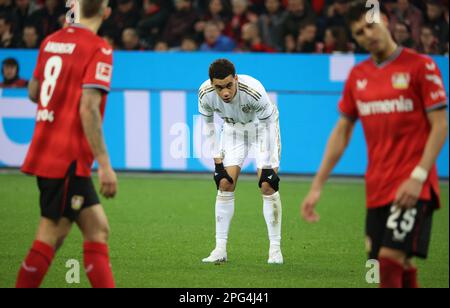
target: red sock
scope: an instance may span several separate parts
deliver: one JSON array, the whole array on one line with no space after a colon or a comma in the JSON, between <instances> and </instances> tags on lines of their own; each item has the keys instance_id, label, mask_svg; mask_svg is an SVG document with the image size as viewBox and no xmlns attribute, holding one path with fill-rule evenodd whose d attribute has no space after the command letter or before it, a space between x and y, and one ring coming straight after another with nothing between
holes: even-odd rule
<instances>
[{"instance_id":1,"label":"red sock","mask_svg":"<svg viewBox=\"0 0 450 308\"><path fill-rule=\"evenodd\" d=\"M111 266L109 260L109 256L108 247L106 244L90 242L84 242L84 264L87 275L91 284L93 288L114 288L115 286L113 275L111 270Z\"/></svg>"},{"instance_id":2,"label":"red sock","mask_svg":"<svg viewBox=\"0 0 450 308\"><path fill-rule=\"evenodd\" d=\"M413 288L411 289L419 288L419 286L417 278L417 268L412 268L405 270L403 274L403 288Z\"/></svg>"},{"instance_id":3,"label":"red sock","mask_svg":"<svg viewBox=\"0 0 450 308\"><path fill-rule=\"evenodd\" d=\"M54 257L54 249L47 244L39 241L35 241L28 255L23 263L19 272L16 284L16 288L38 288L41 284L43 280Z\"/></svg>"},{"instance_id":4,"label":"red sock","mask_svg":"<svg viewBox=\"0 0 450 308\"><path fill-rule=\"evenodd\" d=\"M387 258L379 258L380 266L380 271L381 281L380 288L402 288L404 267L403 265L394 260Z\"/></svg>"}]
</instances>

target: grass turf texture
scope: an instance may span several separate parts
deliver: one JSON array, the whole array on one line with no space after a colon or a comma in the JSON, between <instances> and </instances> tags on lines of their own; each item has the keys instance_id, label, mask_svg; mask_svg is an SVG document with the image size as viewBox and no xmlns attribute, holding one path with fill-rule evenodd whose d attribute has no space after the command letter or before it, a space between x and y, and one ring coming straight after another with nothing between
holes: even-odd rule
<instances>
[{"instance_id":1,"label":"grass turf texture","mask_svg":"<svg viewBox=\"0 0 450 308\"><path fill-rule=\"evenodd\" d=\"M257 188L256 180L240 179L236 196L236 209L230 232L228 253L229 263L222 265L202 264L201 259L207 256L214 247L215 224L214 219L215 187L212 181L203 177L180 178L176 176L144 177L119 175L119 195L112 201L103 201L111 226L110 248L114 274L118 287L182 287L192 288L227 287L237 288L362 287L377 287L366 283L364 223L365 217L363 183L329 183L324 192L318 209L322 218L319 224L310 225L300 220L298 206L309 187L309 183L286 179L282 181L283 221L283 237L282 244L285 264L281 266L267 265L268 249L267 231L262 212L262 199ZM39 217L38 193L34 178L16 174L1 174L0 182L0 288L14 286L18 269L32 242ZM418 261L420 272L420 282L423 287L449 287L449 240L448 185L442 187L443 208L435 214L429 258L426 262ZM82 267L82 239L79 231L74 227L64 246L58 253L42 287L90 287L85 274L81 272L81 284L70 285L65 282L67 259L78 259Z\"/></svg>"}]
</instances>

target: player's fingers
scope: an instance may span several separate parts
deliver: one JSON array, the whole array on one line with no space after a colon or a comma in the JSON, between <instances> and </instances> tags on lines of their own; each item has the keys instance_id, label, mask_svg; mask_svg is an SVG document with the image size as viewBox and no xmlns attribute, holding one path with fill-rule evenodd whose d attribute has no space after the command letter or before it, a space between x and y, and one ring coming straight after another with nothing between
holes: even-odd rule
<instances>
[{"instance_id":1,"label":"player's fingers","mask_svg":"<svg viewBox=\"0 0 450 308\"><path fill-rule=\"evenodd\" d=\"M111 184L109 183L104 183L103 188L103 192L104 198L105 196L108 200L111 196Z\"/></svg>"},{"instance_id":2,"label":"player's fingers","mask_svg":"<svg viewBox=\"0 0 450 308\"><path fill-rule=\"evenodd\" d=\"M402 195L398 201L398 206L402 209L404 209L408 207L408 196L406 194L402 194Z\"/></svg>"},{"instance_id":3,"label":"player's fingers","mask_svg":"<svg viewBox=\"0 0 450 308\"><path fill-rule=\"evenodd\" d=\"M413 196L409 196L408 199L407 204L407 208L409 209L413 208L417 204L418 200L417 198Z\"/></svg>"},{"instance_id":4,"label":"player's fingers","mask_svg":"<svg viewBox=\"0 0 450 308\"><path fill-rule=\"evenodd\" d=\"M103 197L104 195L104 190L105 192L104 183L100 183L100 193Z\"/></svg>"},{"instance_id":5,"label":"player's fingers","mask_svg":"<svg viewBox=\"0 0 450 308\"><path fill-rule=\"evenodd\" d=\"M111 186L111 197L114 198L117 194L117 182L113 182Z\"/></svg>"}]
</instances>

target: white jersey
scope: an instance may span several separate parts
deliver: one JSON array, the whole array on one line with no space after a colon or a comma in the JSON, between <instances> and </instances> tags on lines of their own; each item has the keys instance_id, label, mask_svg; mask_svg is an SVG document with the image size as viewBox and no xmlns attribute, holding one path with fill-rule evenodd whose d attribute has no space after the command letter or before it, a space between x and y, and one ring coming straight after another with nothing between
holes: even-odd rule
<instances>
[{"instance_id":1,"label":"white jersey","mask_svg":"<svg viewBox=\"0 0 450 308\"><path fill-rule=\"evenodd\" d=\"M278 110L275 104L272 103L265 89L261 83L253 77L246 75L238 75L238 83L236 97L229 103L225 103L216 92L209 79L202 84L199 91L199 113L206 117L213 118L215 113L227 123L234 124L238 123L245 124L253 122L266 121L278 118Z\"/></svg>"},{"instance_id":2,"label":"white jersey","mask_svg":"<svg viewBox=\"0 0 450 308\"><path fill-rule=\"evenodd\" d=\"M206 130L207 144L211 145L212 157L222 159L225 167L234 166L243 166L244 160L254 152L258 169L278 168L280 161L281 144L278 120L279 114L277 106L272 102L263 86L258 80L246 75L238 75L238 83L236 95L230 103L225 103L219 96L209 80L205 81L199 89L199 112L203 117L206 123ZM226 122L221 130L220 143L216 142L216 132L214 121L215 113Z\"/></svg>"}]
</instances>

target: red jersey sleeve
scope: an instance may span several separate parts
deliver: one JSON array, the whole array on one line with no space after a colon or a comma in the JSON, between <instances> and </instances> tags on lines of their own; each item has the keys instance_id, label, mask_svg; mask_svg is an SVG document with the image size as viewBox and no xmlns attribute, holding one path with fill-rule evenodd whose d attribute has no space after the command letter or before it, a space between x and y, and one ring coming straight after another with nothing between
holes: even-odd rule
<instances>
[{"instance_id":1,"label":"red jersey sleeve","mask_svg":"<svg viewBox=\"0 0 450 308\"><path fill-rule=\"evenodd\" d=\"M441 73L436 63L432 59L428 57L424 57L424 60L419 63L418 73L416 75L416 84L418 89L419 89L425 111L429 112L447 106L447 96L444 85Z\"/></svg>"},{"instance_id":2,"label":"red jersey sleeve","mask_svg":"<svg viewBox=\"0 0 450 308\"><path fill-rule=\"evenodd\" d=\"M346 82L343 93L342 97L338 105L339 112L344 116L353 120L356 120L358 117L358 112L355 100L353 95L354 81L352 77L352 73L350 75Z\"/></svg>"},{"instance_id":3,"label":"red jersey sleeve","mask_svg":"<svg viewBox=\"0 0 450 308\"><path fill-rule=\"evenodd\" d=\"M112 48L108 47L101 47L98 48L89 62L84 76L82 84L83 88L91 88L100 89L109 92L111 83L113 66L112 59Z\"/></svg>"}]
</instances>

